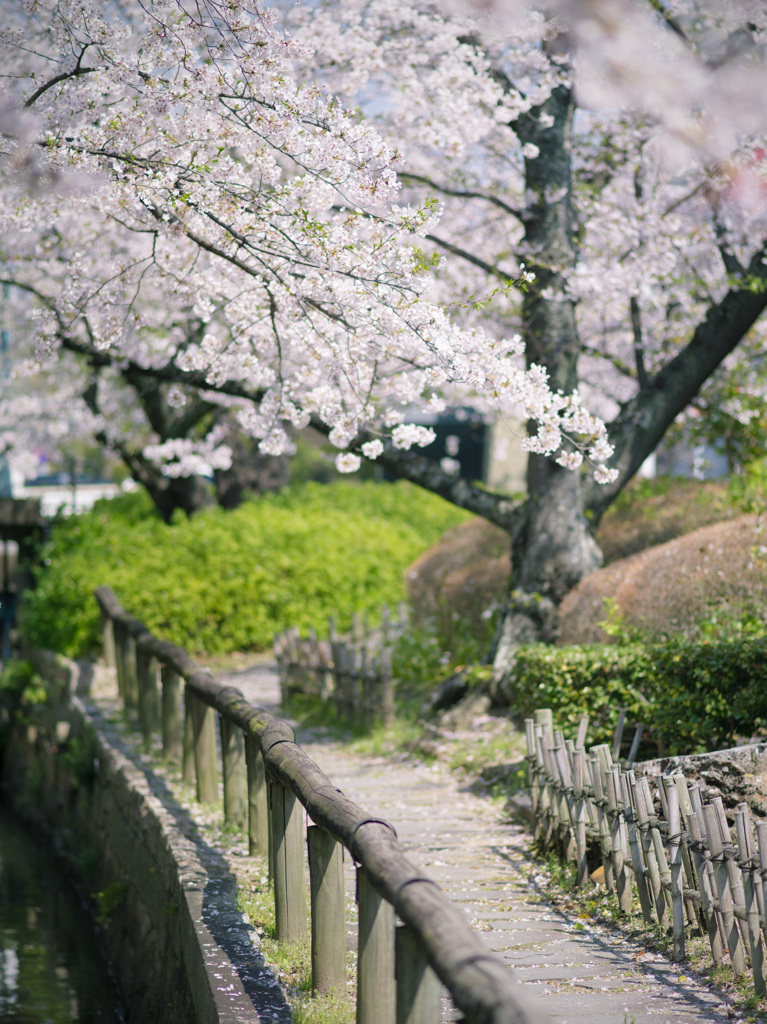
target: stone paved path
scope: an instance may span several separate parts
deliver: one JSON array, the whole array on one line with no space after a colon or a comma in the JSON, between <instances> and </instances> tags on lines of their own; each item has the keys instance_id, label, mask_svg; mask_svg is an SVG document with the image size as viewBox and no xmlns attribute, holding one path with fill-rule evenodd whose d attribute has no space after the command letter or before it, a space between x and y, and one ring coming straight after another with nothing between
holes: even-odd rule
<instances>
[{"instance_id":1,"label":"stone paved path","mask_svg":"<svg viewBox=\"0 0 767 1024\"><path fill-rule=\"evenodd\" d=\"M363 807L391 822L414 863L425 869L464 910L473 926L484 935L489 947L502 956L556 1024L715 1024L738 1019L722 997L680 973L685 969L589 922L569 918L546 901L545 876L528 854L529 836L524 827L502 822L493 804L461 789L460 782L442 767L353 756L332 741L298 732L299 741L339 788ZM275 667L266 665L222 677L240 688L252 701L279 713L279 694Z\"/></svg>"}]
</instances>

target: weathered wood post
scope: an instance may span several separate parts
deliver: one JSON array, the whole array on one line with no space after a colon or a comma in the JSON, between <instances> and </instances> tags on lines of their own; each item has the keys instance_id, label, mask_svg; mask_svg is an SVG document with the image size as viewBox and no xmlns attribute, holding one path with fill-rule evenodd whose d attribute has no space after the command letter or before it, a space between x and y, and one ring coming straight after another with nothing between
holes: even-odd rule
<instances>
[{"instance_id":1,"label":"weathered wood post","mask_svg":"<svg viewBox=\"0 0 767 1024\"><path fill-rule=\"evenodd\" d=\"M158 726L158 663L156 658L137 647L135 652L136 664L136 672L138 688L139 716L145 746L150 744Z\"/></svg>"},{"instance_id":2,"label":"weathered wood post","mask_svg":"<svg viewBox=\"0 0 767 1024\"><path fill-rule=\"evenodd\" d=\"M162 726L163 756L165 760L170 761L181 762L183 751L183 727L181 713L181 690L179 674L169 665L162 665L161 670L162 702Z\"/></svg>"},{"instance_id":3,"label":"weathered wood post","mask_svg":"<svg viewBox=\"0 0 767 1024\"><path fill-rule=\"evenodd\" d=\"M346 990L346 964L345 893L343 871L343 853L341 845L328 833L318 826L312 824L307 831L307 839L310 879L311 907L311 938L312 990L322 995L341 994Z\"/></svg>"},{"instance_id":4,"label":"weathered wood post","mask_svg":"<svg viewBox=\"0 0 767 1024\"><path fill-rule=\"evenodd\" d=\"M737 862L737 846L733 845L722 798L718 796L712 798L710 802L714 808L719 825L727 876L738 926L744 946L748 947L749 941L746 919L746 902L744 888L743 877Z\"/></svg>"},{"instance_id":5,"label":"weathered wood post","mask_svg":"<svg viewBox=\"0 0 767 1024\"><path fill-rule=\"evenodd\" d=\"M123 654L124 678L124 702L126 710L139 710L139 694L137 664L137 654L136 641L133 635L126 629L124 633Z\"/></svg>"},{"instance_id":6,"label":"weathered wood post","mask_svg":"<svg viewBox=\"0 0 767 1024\"><path fill-rule=\"evenodd\" d=\"M400 925L396 927L395 948L396 1000L396 1024L440 1024L440 1002L441 986L438 978L428 964L423 948L414 931L406 925Z\"/></svg>"},{"instance_id":7,"label":"weathered wood post","mask_svg":"<svg viewBox=\"0 0 767 1024\"><path fill-rule=\"evenodd\" d=\"M687 824L688 816L692 811L692 806L685 777L682 773L678 773L667 779L668 785L676 785L678 795L681 818L684 828L688 828ZM692 859L689 840L682 843L681 850L682 854L683 874L688 880L690 889L700 891L700 883ZM702 900L698 904L691 899L685 899L688 921L698 929L701 936L707 933L707 919L703 909Z\"/></svg>"},{"instance_id":8,"label":"weathered wood post","mask_svg":"<svg viewBox=\"0 0 767 1024\"><path fill-rule=\"evenodd\" d=\"M304 827L303 808L293 793L278 782L270 780L269 786L272 827L272 863L275 905L275 929L277 941L283 942L303 938L307 931L306 886L304 862Z\"/></svg>"},{"instance_id":9,"label":"weathered wood post","mask_svg":"<svg viewBox=\"0 0 767 1024\"><path fill-rule=\"evenodd\" d=\"M100 614L103 644L103 654L105 665L109 667L116 668L117 664L116 660L114 624L112 619L102 607L100 610Z\"/></svg>"},{"instance_id":10,"label":"weathered wood post","mask_svg":"<svg viewBox=\"0 0 767 1024\"><path fill-rule=\"evenodd\" d=\"M357 1008L356 1024L395 1024L396 1005L395 982L394 943L395 920L393 908L374 889L364 869L359 868L357 874L359 918Z\"/></svg>"},{"instance_id":11,"label":"weathered wood post","mask_svg":"<svg viewBox=\"0 0 767 1024\"><path fill-rule=\"evenodd\" d=\"M247 734L245 740L248 799L248 826L249 852L251 856L257 853L267 855L269 848L269 814L267 781L262 751L258 737L252 734Z\"/></svg>"},{"instance_id":12,"label":"weathered wood post","mask_svg":"<svg viewBox=\"0 0 767 1024\"><path fill-rule=\"evenodd\" d=\"M190 702L192 715L194 762L198 801L204 803L216 803L218 799L218 778L215 712L187 689L187 698Z\"/></svg>"},{"instance_id":13,"label":"weathered wood post","mask_svg":"<svg viewBox=\"0 0 767 1024\"><path fill-rule=\"evenodd\" d=\"M219 715L222 756L224 800L224 820L242 829L246 825L246 801L247 789L244 738L242 730L231 722L223 715Z\"/></svg>"},{"instance_id":14,"label":"weathered wood post","mask_svg":"<svg viewBox=\"0 0 767 1024\"><path fill-rule=\"evenodd\" d=\"M194 717L192 708L194 697L190 692L189 687L185 685L184 692L184 721L182 767L182 777L185 784L190 785L195 784L196 776L194 738Z\"/></svg>"},{"instance_id":15,"label":"weathered wood post","mask_svg":"<svg viewBox=\"0 0 767 1024\"><path fill-rule=\"evenodd\" d=\"M126 670L125 666L126 658L126 653L125 649L126 643L127 631L123 625L118 621L111 620L112 624L113 637L115 648L115 664L117 676L118 688L118 693L123 705L123 709L127 711L126 690Z\"/></svg>"}]
</instances>

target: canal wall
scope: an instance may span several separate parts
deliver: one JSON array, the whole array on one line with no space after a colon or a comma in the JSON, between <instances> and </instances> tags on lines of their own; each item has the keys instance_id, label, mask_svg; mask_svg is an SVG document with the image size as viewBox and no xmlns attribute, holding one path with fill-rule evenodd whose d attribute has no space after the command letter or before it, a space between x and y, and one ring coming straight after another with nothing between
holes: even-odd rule
<instances>
[{"instance_id":1,"label":"canal wall","mask_svg":"<svg viewBox=\"0 0 767 1024\"><path fill-rule=\"evenodd\" d=\"M92 685L114 687L108 670L95 675L56 655L40 654L34 657L47 685L48 698L9 726L0 772L4 799L53 845L94 914L126 1006L129 1024L238 1024L265 1016L286 1020L279 985L265 983L272 1005L248 985L247 979L262 974L263 962L252 941L256 935L236 908L236 883L219 853L210 847L164 785L123 741L115 724L87 694Z\"/></svg>"}]
</instances>

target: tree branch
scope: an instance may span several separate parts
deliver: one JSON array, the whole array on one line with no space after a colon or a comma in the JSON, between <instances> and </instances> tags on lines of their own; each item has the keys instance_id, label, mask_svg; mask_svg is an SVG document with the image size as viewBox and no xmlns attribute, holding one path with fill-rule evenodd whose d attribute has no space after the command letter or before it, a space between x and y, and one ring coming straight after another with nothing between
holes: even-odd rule
<instances>
[{"instance_id":1,"label":"tree branch","mask_svg":"<svg viewBox=\"0 0 767 1024\"><path fill-rule=\"evenodd\" d=\"M589 511L591 523L595 528L606 509L656 447L675 418L689 405L709 378L738 344L767 307L767 268L763 261L767 254L767 242L753 255L740 286L733 286L720 302L713 302L685 347L646 383L632 399L623 405L620 413L608 428L608 434L616 450L610 464L620 473L613 484L599 485L592 480L584 481L584 507Z\"/></svg>"},{"instance_id":2,"label":"tree branch","mask_svg":"<svg viewBox=\"0 0 767 1024\"><path fill-rule=\"evenodd\" d=\"M640 389L646 388L648 379L645 363L645 351L642 330L641 313L637 296L632 296L630 300L630 313L633 336L633 344L637 377Z\"/></svg>"},{"instance_id":3,"label":"tree branch","mask_svg":"<svg viewBox=\"0 0 767 1024\"><path fill-rule=\"evenodd\" d=\"M429 241L431 241L445 250L463 259L487 273L501 280L506 284L510 284L514 282L513 275L508 274L498 268L475 256L466 250L432 234L429 234L424 237Z\"/></svg>"},{"instance_id":4,"label":"tree branch","mask_svg":"<svg viewBox=\"0 0 767 1024\"><path fill-rule=\"evenodd\" d=\"M436 190L446 195L462 198L476 198L492 204L518 219L522 220L523 212L514 208L495 196L476 191L454 189L421 175L403 171L397 171L398 177L405 182L409 181L418 182Z\"/></svg>"}]
</instances>

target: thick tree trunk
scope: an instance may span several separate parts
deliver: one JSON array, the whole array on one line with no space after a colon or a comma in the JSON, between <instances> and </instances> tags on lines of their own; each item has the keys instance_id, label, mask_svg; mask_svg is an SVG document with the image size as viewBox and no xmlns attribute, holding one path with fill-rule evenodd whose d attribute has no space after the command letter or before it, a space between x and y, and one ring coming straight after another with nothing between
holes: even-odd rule
<instances>
[{"instance_id":1,"label":"thick tree trunk","mask_svg":"<svg viewBox=\"0 0 767 1024\"><path fill-rule=\"evenodd\" d=\"M560 85L542 107L521 118L515 127L522 142L536 146L539 155L526 158L526 176L532 201L525 217L525 234L522 251L536 278L522 304L527 363L546 367L552 387L567 394L577 388L580 345L573 303L568 294L566 276L577 260L571 190L572 170L570 152L574 104L570 90ZM583 513L580 473L567 470L541 455L530 455L527 474L528 497L522 510L521 521L512 534L512 572L509 597L493 654L497 673L508 669L516 644L553 639L556 631L556 608L563 597L580 579L602 562Z\"/></svg>"}]
</instances>

